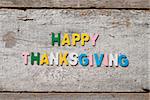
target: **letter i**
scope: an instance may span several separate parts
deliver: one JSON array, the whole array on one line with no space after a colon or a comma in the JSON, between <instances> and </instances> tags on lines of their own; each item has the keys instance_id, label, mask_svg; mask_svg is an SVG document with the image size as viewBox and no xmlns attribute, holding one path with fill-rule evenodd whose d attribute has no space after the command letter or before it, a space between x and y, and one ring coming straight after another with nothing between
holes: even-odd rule
<instances>
[{"instance_id":1,"label":"letter i","mask_svg":"<svg viewBox=\"0 0 150 100\"><path fill-rule=\"evenodd\" d=\"M104 64L107 68L108 67L108 63L109 59L108 58L108 54L106 53L104 53Z\"/></svg>"},{"instance_id":2,"label":"letter i","mask_svg":"<svg viewBox=\"0 0 150 100\"><path fill-rule=\"evenodd\" d=\"M89 64L92 68L93 64L93 55L91 53L88 58L89 58Z\"/></svg>"}]
</instances>

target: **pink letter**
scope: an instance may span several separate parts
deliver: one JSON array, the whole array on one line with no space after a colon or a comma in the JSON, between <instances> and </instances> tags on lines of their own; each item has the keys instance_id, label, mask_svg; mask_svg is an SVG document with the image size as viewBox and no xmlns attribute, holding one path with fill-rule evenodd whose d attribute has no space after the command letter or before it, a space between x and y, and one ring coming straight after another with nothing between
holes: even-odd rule
<instances>
[{"instance_id":1,"label":"pink letter","mask_svg":"<svg viewBox=\"0 0 150 100\"><path fill-rule=\"evenodd\" d=\"M27 65L28 63L28 59L29 53L27 52L23 52L22 55L24 58L24 64Z\"/></svg>"},{"instance_id":2,"label":"pink letter","mask_svg":"<svg viewBox=\"0 0 150 100\"><path fill-rule=\"evenodd\" d=\"M91 53L88 57L89 59L89 64L92 68L93 64L93 55Z\"/></svg>"},{"instance_id":3,"label":"pink letter","mask_svg":"<svg viewBox=\"0 0 150 100\"><path fill-rule=\"evenodd\" d=\"M93 35L92 38L92 45L95 46L96 44L96 42L97 38L98 40L99 34L95 34L97 35Z\"/></svg>"},{"instance_id":4,"label":"pink letter","mask_svg":"<svg viewBox=\"0 0 150 100\"><path fill-rule=\"evenodd\" d=\"M107 68L108 66L108 54L104 53L104 64Z\"/></svg>"}]
</instances>

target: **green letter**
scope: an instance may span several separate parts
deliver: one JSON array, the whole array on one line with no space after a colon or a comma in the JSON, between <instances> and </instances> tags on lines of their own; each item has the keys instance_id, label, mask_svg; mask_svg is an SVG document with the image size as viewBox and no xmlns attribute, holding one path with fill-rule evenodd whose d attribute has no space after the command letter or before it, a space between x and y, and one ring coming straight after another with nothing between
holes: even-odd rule
<instances>
[{"instance_id":1,"label":"green letter","mask_svg":"<svg viewBox=\"0 0 150 100\"><path fill-rule=\"evenodd\" d=\"M31 64L34 65L34 61L37 61L37 65L41 64L40 63L40 52L39 54L38 52L36 57L32 51L31 54Z\"/></svg>"},{"instance_id":2,"label":"green letter","mask_svg":"<svg viewBox=\"0 0 150 100\"><path fill-rule=\"evenodd\" d=\"M55 37L55 35L52 31L52 44L54 47L54 43L57 42L58 42L58 46L60 46L60 33L58 33L58 37Z\"/></svg>"}]
</instances>

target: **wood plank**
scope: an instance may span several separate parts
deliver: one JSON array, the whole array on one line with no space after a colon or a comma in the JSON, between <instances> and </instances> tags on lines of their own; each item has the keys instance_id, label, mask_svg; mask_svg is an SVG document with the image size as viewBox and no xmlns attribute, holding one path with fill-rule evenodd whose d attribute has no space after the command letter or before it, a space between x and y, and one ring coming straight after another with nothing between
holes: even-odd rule
<instances>
[{"instance_id":1,"label":"wood plank","mask_svg":"<svg viewBox=\"0 0 150 100\"><path fill-rule=\"evenodd\" d=\"M67 7L74 8L88 8L92 7L97 8L150 8L150 5L149 0L0 0L0 7L47 7L51 8L55 7L58 8L56 7L69 8Z\"/></svg>"},{"instance_id":2,"label":"wood plank","mask_svg":"<svg viewBox=\"0 0 150 100\"><path fill-rule=\"evenodd\" d=\"M149 96L150 94L148 93L85 93L87 94L83 93L1 93L0 96L0 100L23 100L21 99L30 100L36 100L34 99L39 100L61 100L59 99L64 100L149 100Z\"/></svg>"},{"instance_id":3,"label":"wood plank","mask_svg":"<svg viewBox=\"0 0 150 100\"><path fill-rule=\"evenodd\" d=\"M149 19L150 12L142 10L97 10L67 10L59 9L55 10L53 9L45 10L47 9L40 10L32 9L24 11L23 10L7 9L0 9L0 62L0 91L51 91L74 91L85 92L98 91L105 92L103 91L128 92L144 92L145 90L149 90L148 69L148 42L150 20ZM56 52L63 51L82 53L86 52L86 53L90 54L102 52L111 53L122 53L126 54L129 60L129 65L127 68L115 67L106 67L102 66L98 68L96 66L84 68L80 65L72 67L73 66L50 66L24 65L23 63L23 59L21 55L23 51L33 52L37 52L44 53L44 51L54 51ZM51 44L51 38L49 34L51 32L67 32L71 33L76 32L80 33L85 32L89 33L91 35L94 33L98 33L100 36L97 42L96 47L92 47L88 42L84 48L78 45L75 47L56 47L58 46L52 47Z\"/></svg>"}]
</instances>

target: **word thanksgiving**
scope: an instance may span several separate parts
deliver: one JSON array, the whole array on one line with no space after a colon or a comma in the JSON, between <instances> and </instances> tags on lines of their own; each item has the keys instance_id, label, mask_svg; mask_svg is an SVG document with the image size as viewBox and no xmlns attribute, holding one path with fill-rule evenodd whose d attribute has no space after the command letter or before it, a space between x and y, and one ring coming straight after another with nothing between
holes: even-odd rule
<instances>
[{"instance_id":1,"label":"word thanksgiving","mask_svg":"<svg viewBox=\"0 0 150 100\"><path fill-rule=\"evenodd\" d=\"M54 65L64 65L69 66L67 65L75 66L79 64L83 66L92 66L97 65L95 66L100 67L102 64L102 62L104 66L116 66L126 67L129 65L129 61L126 55L121 53L117 54L98 53L89 54L83 53L77 54L79 53L72 52L70 53L66 51L67 52L63 52L62 51L58 52L50 52L48 55L46 52L41 55L39 52L33 53L35 52L28 53L30 52L23 52L22 54L25 66L26 65L28 65L30 59L31 65L37 64L38 65L44 65L44 64L49 66L49 65L53 66ZM89 34L85 33L80 33L82 34L76 33L72 33L70 38L69 33L65 33L64 32L63 37L61 40L61 35L59 32L56 37L56 34L52 32L51 43L52 46L58 45L59 46L76 46L77 42L80 42L80 45L83 46L85 45L85 43L90 41L93 47L96 46L96 42L99 36L98 34L93 34L91 37Z\"/></svg>"}]
</instances>

